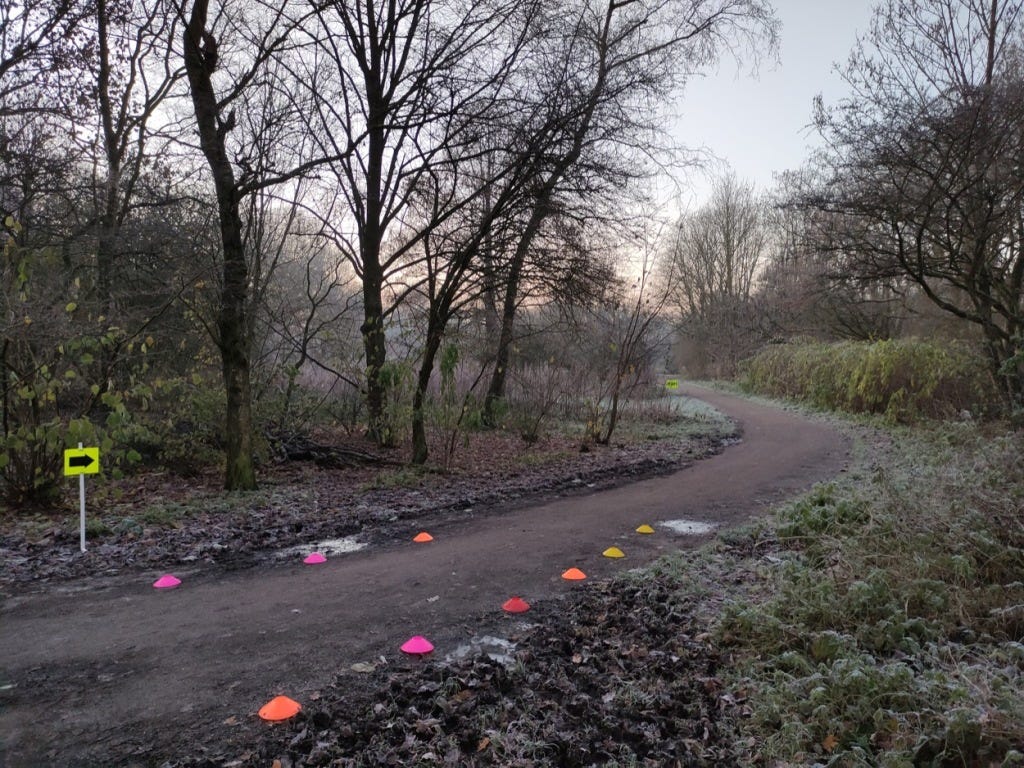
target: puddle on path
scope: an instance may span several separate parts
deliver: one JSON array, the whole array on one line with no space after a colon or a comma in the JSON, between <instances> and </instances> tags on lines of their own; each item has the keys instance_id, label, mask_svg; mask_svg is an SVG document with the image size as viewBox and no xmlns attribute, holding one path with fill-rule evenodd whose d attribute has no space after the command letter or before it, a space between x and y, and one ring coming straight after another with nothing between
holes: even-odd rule
<instances>
[{"instance_id":1,"label":"puddle on path","mask_svg":"<svg viewBox=\"0 0 1024 768\"><path fill-rule=\"evenodd\" d=\"M294 557L298 555L304 556L317 551L327 557L355 552L365 548L368 544L358 541L355 536L340 538L330 539L294 546L278 552L276 556L280 558Z\"/></svg>"},{"instance_id":2,"label":"puddle on path","mask_svg":"<svg viewBox=\"0 0 1024 768\"><path fill-rule=\"evenodd\" d=\"M473 656L484 655L496 662L508 667L514 660L515 643L498 637L485 635L472 638L469 642L459 646L445 657L445 662L456 662Z\"/></svg>"},{"instance_id":3,"label":"puddle on path","mask_svg":"<svg viewBox=\"0 0 1024 768\"><path fill-rule=\"evenodd\" d=\"M664 521L660 524L669 529L675 533L686 535L700 535L709 533L715 530L717 526L711 523L681 519Z\"/></svg>"}]
</instances>

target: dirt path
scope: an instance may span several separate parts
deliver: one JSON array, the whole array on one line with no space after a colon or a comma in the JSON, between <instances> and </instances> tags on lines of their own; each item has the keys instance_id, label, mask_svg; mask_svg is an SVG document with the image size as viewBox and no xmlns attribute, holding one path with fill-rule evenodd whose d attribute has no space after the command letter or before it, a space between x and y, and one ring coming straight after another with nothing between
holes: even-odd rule
<instances>
[{"instance_id":1,"label":"dirt path","mask_svg":"<svg viewBox=\"0 0 1024 768\"><path fill-rule=\"evenodd\" d=\"M149 579L76 585L11 599L0 609L0 645L4 667L0 695L0 768L40 765L98 765L124 762L127 755L172 757L184 731L242 740L258 706L280 692L302 701L355 662L398 656L397 647L414 633L430 637L441 655L476 635L511 628L499 605L514 593L532 602L557 599L574 588L559 575L573 565L598 578L648 562L663 552L696 542L698 537L673 534L658 523L679 518L729 525L757 513L766 505L837 473L846 461L847 443L828 426L720 393L683 388L740 421L744 439L721 454L676 473L588 496L569 498L499 514L479 510L431 529L436 541L422 546L404 542L334 558L315 568L298 563L231 574L196 574L174 591L153 591ZM628 556L616 561L600 555L614 544ZM654 536L640 536L633 531L642 522L659 528ZM244 724L233 731L223 722Z\"/></svg>"}]
</instances>

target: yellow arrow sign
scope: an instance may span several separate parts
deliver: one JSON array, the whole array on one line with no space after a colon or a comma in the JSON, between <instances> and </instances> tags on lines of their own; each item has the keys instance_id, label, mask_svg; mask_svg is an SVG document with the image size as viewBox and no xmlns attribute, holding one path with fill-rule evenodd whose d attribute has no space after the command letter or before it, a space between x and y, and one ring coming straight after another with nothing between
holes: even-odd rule
<instances>
[{"instance_id":1,"label":"yellow arrow sign","mask_svg":"<svg viewBox=\"0 0 1024 768\"><path fill-rule=\"evenodd\" d=\"M64 451L64 475L68 476L99 473L100 469L99 458L99 447L70 448Z\"/></svg>"},{"instance_id":2,"label":"yellow arrow sign","mask_svg":"<svg viewBox=\"0 0 1024 768\"><path fill-rule=\"evenodd\" d=\"M679 379L667 379L665 382L666 389L671 390L678 390L679 386Z\"/></svg>"}]
</instances>

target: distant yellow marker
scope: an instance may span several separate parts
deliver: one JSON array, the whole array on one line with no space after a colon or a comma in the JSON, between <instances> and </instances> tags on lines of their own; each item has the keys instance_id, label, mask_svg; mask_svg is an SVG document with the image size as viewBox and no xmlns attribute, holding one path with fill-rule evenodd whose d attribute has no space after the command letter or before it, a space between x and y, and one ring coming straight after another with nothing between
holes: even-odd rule
<instances>
[{"instance_id":1,"label":"distant yellow marker","mask_svg":"<svg viewBox=\"0 0 1024 768\"><path fill-rule=\"evenodd\" d=\"M665 388L669 390L678 390L680 384L678 379L667 379L665 382Z\"/></svg>"},{"instance_id":2,"label":"distant yellow marker","mask_svg":"<svg viewBox=\"0 0 1024 768\"><path fill-rule=\"evenodd\" d=\"M621 558L626 557L622 550L614 546L607 549L602 553L605 557L612 558Z\"/></svg>"},{"instance_id":3,"label":"distant yellow marker","mask_svg":"<svg viewBox=\"0 0 1024 768\"><path fill-rule=\"evenodd\" d=\"M642 534L652 534L656 531L649 525L643 524L636 529L636 532Z\"/></svg>"}]
</instances>

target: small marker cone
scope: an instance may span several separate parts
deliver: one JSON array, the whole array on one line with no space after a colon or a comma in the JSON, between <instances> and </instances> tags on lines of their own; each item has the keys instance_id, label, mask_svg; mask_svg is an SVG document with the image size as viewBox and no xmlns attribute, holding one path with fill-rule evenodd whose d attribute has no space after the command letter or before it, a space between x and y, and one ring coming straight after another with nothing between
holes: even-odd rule
<instances>
[{"instance_id":1,"label":"small marker cone","mask_svg":"<svg viewBox=\"0 0 1024 768\"><path fill-rule=\"evenodd\" d=\"M416 535L413 539L414 542L419 543L425 543L433 541L433 537L428 533L424 531Z\"/></svg>"},{"instance_id":2,"label":"small marker cone","mask_svg":"<svg viewBox=\"0 0 1024 768\"><path fill-rule=\"evenodd\" d=\"M264 705L258 712L260 718L267 721L281 721L289 719L298 713L301 709L301 705L297 702L285 696L277 696Z\"/></svg>"},{"instance_id":3,"label":"small marker cone","mask_svg":"<svg viewBox=\"0 0 1024 768\"><path fill-rule=\"evenodd\" d=\"M618 548L613 546L603 551L603 556L610 558L621 558L626 557L622 550Z\"/></svg>"},{"instance_id":4,"label":"small marker cone","mask_svg":"<svg viewBox=\"0 0 1024 768\"><path fill-rule=\"evenodd\" d=\"M181 580L170 574L165 574L158 579L153 583L153 587L157 589L170 589L175 588L181 584Z\"/></svg>"},{"instance_id":5,"label":"small marker cone","mask_svg":"<svg viewBox=\"0 0 1024 768\"><path fill-rule=\"evenodd\" d=\"M562 578L568 580L584 580L587 575L579 569L574 567L567 570L562 574Z\"/></svg>"},{"instance_id":6,"label":"small marker cone","mask_svg":"<svg viewBox=\"0 0 1024 768\"><path fill-rule=\"evenodd\" d=\"M513 596L502 605L503 610L509 613L522 613L527 611L530 607L528 603L517 596Z\"/></svg>"},{"instance_id":7,"label":"small marker cone","mask_svg":"<svg viewBox=\"0 0 1024 768\"><path fill-rule=\"evenodd\" d=\"M403 644L399 649L403 652L412 655L423 655L431 653L434 649L433 643L421 636L413 636Z\"/></svg>"},{"instance_id":8,"label":"small marker cone","mask_svg":"<svg viewBox=\"0 0 1024 768\"><path fill-rule=\"evenodd\" d=\"M318 552L314 552L304 558L303 562L306 564L321 564L326 562L326 557L322 554Z\"/></svg>"},{"instance_id":9,"label":"small marker cone","mask_svg":"<svg viewBox=\"0 0 1024 768\"><path fill-rule=\"evenodd\" d=\"M646 534L653 534L655 531L650 525L644 524L635 529L637 533Z\"/></svg>"}]
</instances>

